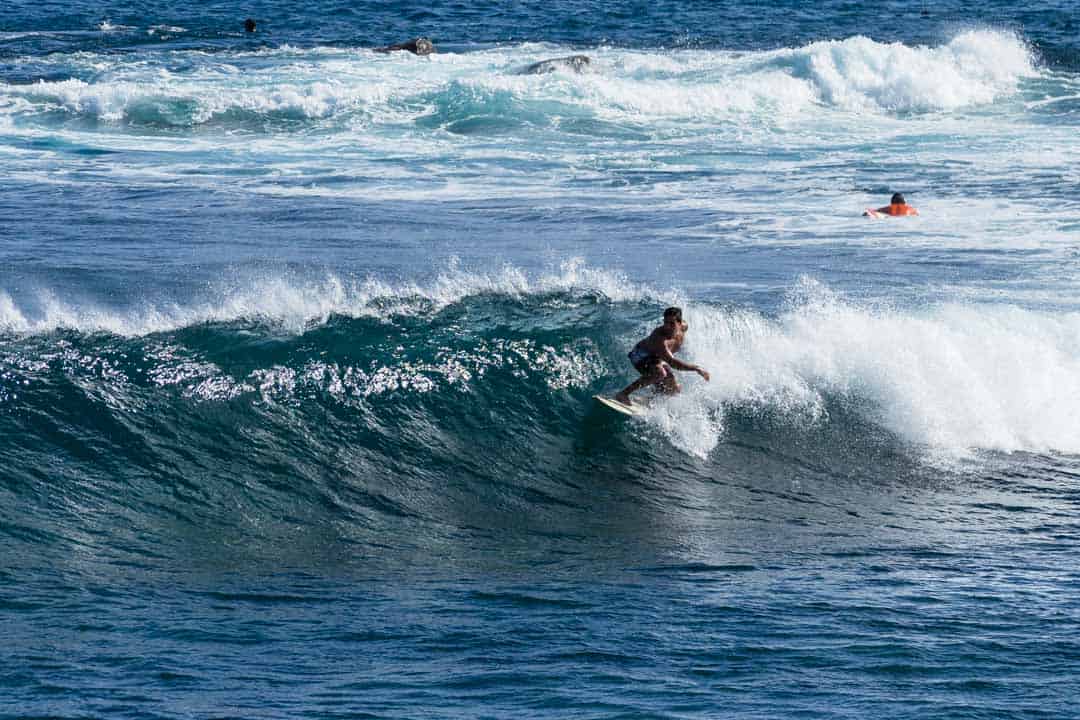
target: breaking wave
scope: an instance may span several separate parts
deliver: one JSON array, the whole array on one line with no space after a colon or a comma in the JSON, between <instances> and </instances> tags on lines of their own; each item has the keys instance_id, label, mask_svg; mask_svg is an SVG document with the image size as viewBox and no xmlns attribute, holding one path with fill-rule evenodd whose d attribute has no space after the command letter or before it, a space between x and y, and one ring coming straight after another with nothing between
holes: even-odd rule
<instances>
[{"instance_id":1,"label":"breaking wave","mask_svg":"<svg viewBox=\"0 0 1080 720\"><path fill-rule=\"evenodd\" d=\"M441 54L422 59L381 56L370 51L328 48L274 50L223 55L181 51L131 65L105 56L84 55L55 58L72 77L25 84L0 84L0 112L34 123L73 119L148 128L183 128L216 123L264 131L258 121L271 121L270 129L289 129L289 124L337 120L348 130L368 125L414 123L473 133L485 117L556 127L573 118L646 121L657 116L711 123L749 114L760 117L814 113L819 106L877 113L949 111L988 104L1016 93L1021 80L1039 73L1026 42L1009 32L966 30L939 48L879 43L864 37L814 43L805 47L750 53L699 50L641 51L598 48L591 51L595 61L581 74L565 68L544 76L521 75L523 67L548 55L570 52L557 46L519 45L465 54Z\"/></svg>"},{"instance_id":2,"label":"breaking wave","mask_svg":"<svg viewBox=\"0 0 1080 720\"><path fill-rule=\"evenodd\" d=\"M678 398L653 400L642 426L682 451L704 459L736 432L764 432L780 445L804 443L825 429L853 442L862 436L882 436L917 453L960 455L982 450L1080 453L1080 421L1074 410L1080 397L1080 313L1049 314L1010 306L943 304L917 309L862 306L809 279L793 289L786 309L777 315L695 302L630 283L621 276L570 263L557 272L532 277L513 267L486 276L454 268L425 284L348 281L333 276L312 284L270 278L225 293L218 301L135 310L64 304L48 293L36 314L1 294L0 397L7 422L20 426L5 442L38 435L35 413L50 415L57 386L72 401L93 406L96 413L125 415L164 405L171 417L185 408L225 402L242 415L244 406L286 405L302 425L332 406L365 414L391 407L456 438L462 417L483 414L522 437L533 436L531 415L545 416L552 438L572 436L589 417L591 393L615 391L632 373L625 360L626 349L647 330L664 304L682 302L692 326L686 355L712 372L711 384L686 376L688 391Z\"/></svg>"}]
</instances>

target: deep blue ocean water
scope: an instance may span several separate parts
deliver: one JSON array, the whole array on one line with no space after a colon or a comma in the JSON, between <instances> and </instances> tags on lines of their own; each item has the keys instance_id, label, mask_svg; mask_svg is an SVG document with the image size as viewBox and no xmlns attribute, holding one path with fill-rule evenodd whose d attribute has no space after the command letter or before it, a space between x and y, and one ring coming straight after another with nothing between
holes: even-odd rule
<instances>
[{"instance_id":1,"label":"deep blue ocean water","mask_svg":"<svg viewBox=\"0 0 1080 720\"><path fill-rule=\"evenodd\" d=\"M0 716L84 718L1076 718L1080 685L1080 10L1075 2L790 2L304 3L16 2L0 7ZM712 371L711 383L687 376L682 396L652 401L643 419L617 417L592 403L633 376L624 354L671 303L683 306L690 328L684 356ZM875 221L860 216L900 190L921 215ZM584 72L524 73L532 62L575 54L590 56ZM430 36L436 55L375 54L374 46Z\"/></svg>"}]
</instances>

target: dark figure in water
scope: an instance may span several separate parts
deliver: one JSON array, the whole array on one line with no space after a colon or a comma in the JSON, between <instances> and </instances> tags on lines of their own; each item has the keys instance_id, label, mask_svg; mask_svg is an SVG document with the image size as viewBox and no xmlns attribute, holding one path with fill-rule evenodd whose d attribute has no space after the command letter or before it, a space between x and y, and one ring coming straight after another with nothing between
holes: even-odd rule
<instances>
[{"instance_id":1,"label":"dark figure in water","mask_svg":"<svg viewBox=\"0 0 1080 720\"><path fill-rule=\"evenodd\" d=\"M566 68L578 73L582 72L591 62L590 57L583 55L573 55L570 56L545 60L532 64L523 69L519 74L529 74L529 75L550 73L562 68Z\"/></svg>"},{"instance_id":2,"label":"dark figure in water","mask_svg":"<svg viewBox=\"0 0 1080 720\"><path fill-rule=\"evenodd\" d=\"M421 37L405 42L378 48L374 48L374 52L387 53L404 50L408 51L416 55L427 55L436 51L431 40L426 38Z\"/></svg>"},{"instance_id":3,"label":"dark figure in water","mask_svg":"<svg viewBox=\"0 0 1080 720\"><path fill-rule=\"evenodd\" d=\"M639 378L615 395L615 400L626 405L631 405L630 394L646 386L655 385L659 392L666 394L678 394L681 388L673 373L672 368L682 371L696 372L707 381L711 378L709 373L699 366L681 361L673 356L683 344L688 325L682 318L682 310L677 307L670 307L663 312L663 324L654 329L650 335L636 344L628 356L632 365L640 374Z\"/></svg>"},{"instance_id":4,"label":"dark figure in water","mask_svg":"<svg viewBox=\"0 0 1080 720\"><path fill-rule=\"evenodd\" d=\"M250 33L254 33L256 30L256 21L251 18L247 18L244 22L244 26L245 32Z\"/></svg>"}]
</instances>

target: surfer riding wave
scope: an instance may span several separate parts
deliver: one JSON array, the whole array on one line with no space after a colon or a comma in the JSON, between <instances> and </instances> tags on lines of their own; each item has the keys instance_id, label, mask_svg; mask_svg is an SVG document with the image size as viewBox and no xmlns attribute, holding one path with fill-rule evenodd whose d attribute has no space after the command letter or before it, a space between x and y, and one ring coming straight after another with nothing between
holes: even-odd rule
<instances>
[{"instance_id":1,"label":"surfer riding wave","mask_svg":"<svg viewBox=\"0 0 1080 720\"><path fill-rule=\"evenodd\" d=\"M644 387L655 385L658 392L666 394L677 394L682 390L671 369L696 372L707 381L711 378L708 372L699 366L683 362L673 356L681 348L689 325L683 320L681 308L669 307L663 312L663 324L655 328L648 337L638 342L628 355L631 363L641 376L614 396L616 401L627 405L631 405L630 394Z\"/></svg>"}]
</instances>

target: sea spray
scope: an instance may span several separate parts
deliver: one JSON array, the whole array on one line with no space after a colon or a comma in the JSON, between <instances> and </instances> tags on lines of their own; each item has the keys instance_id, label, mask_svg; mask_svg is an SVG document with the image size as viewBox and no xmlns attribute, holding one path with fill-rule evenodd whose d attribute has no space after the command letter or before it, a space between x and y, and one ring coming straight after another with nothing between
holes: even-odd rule
<instances>
[{"instance_id":1,"label":"sea spray","mask_svg":"<svg viewBox=\"0 0 1080 720\"><path fill-rule=\"evenodd\" d=\"M790 427L828 421L828 407L840 401L865 423L879 424L904 442L962 455L973 450L1080 452L1080 416L1074 410L1080 400L1080 313L1042 313L1013 306L946 303L909 309L874 306L848 300L815 281L804 278L786 309L773 319L750 311L696 307L687 311L695 320L687 347L692 359L712 371L712 383L694 383L692 393L702 399L688 408L689 416L699 419L702 406L715 417L726 408L741 407L786 418ZM719 433L695 433L687 450L704 455L723 439Z\"/></svg>"}]
</instances>

